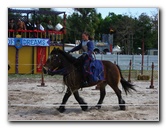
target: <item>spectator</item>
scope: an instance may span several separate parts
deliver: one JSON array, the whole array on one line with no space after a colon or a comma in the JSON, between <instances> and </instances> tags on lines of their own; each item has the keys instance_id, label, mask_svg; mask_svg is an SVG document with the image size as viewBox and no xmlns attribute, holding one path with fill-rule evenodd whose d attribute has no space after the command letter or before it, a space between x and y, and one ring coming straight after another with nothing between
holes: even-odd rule
<instances>
[{"instance_id":1,"label":"spectator","mask_svg":"<svg viewBox=\"0 0 166 128\"><path fill-rule=\"evenodd\" d=\"M14 22L14 19L10 19L8 26L8 30L9 29L15 30L16 28L16 26Z\"/></svg>"},{"instance_id":2,"label":"spectator","mask_svg":"<svg viewBox=\"0 0 166 128\"><path fill-rule=\"evenodd\" d=\"M35 26L35 30L37 30L44 31L44 27L42 25L39 20L37 20L35 25L33 26ZM45 34L46 33L36 32L35 35L35 37L43 37Z\"/></svg>"},{"instance_id":3,"label":"spectator","mask_svg":"<svg viewBox=\"0 0 166 128\"><path fill-rule=\"evenodd\" d=\"M26 26L24 22L22 21L20 20L22 19L18 19L17 26L17 30L26 30ZM22 36L24 35L25 37L25 31L23 35L22 31L18 31L18 34Z\"/></svg>"},{"instance_id":4,"label":"spectator","mask_svg":"<svg viewBox=\"0 0 166 128\"><path fill-rule=\"evenodd\" d=\"M39 30L44 31L44 27L42 25L39 20L37 20L35 26L36 29Z\"/></svg>"},{"instance_id":5,"label":"spectator","mask_svg":"<svg viewBox=\"0 0 166 128\"><path fill-rule=\"evenodd\" d=\"M49 20L47 26L46 30L47 28L47 33L48 39L49 37L51 41L52 41L56 40L53 38L55 38L55 34L53 32L49 32L49 31L53 31L54 30L54 26L52 24L51 20Z\"/></svg>"},{"instance_id":6,"label":"spectator","mask_svg":"<svg viewBox=\"0 0 166 128\"><path fill-rule=\"evenodd\" d=\"M16 30L16 25L14 21L14 19L10 19L8 25L8 29L11 30ZM15 37L15 33L13 32L9 32L9 37Z\"/></svg>"},{"instance_id":7,"label":"spectator","mask_svg":"<svg viewBox=\"0 0 166 128\"><path fill-rule=\"evenodd\" d=\"M34 26L32 22L28 19L26 23L25 23L27 31L28 30L33 30L34 28Z\"/></svg>"},{"instance_id":8,"label":"spectator","mask_svg":"<svg viewBox=\"0 0 166 128\"><path fill-rule=\"evenodd\" d=\"M20 20L22 19L18 19L17 26L17 30L26 30L26 26L24 22L22 21Z\"/></svg>"},{"instance_id":9,"label":"spectator","mask_svg":"<svg viewBox=\"0 0 166 128\"><path fill-rule=\"evenodd\" d=\"M54 28L52 24L51 20L49 20L47 26L47 30L54 30Z\"/></svg>"},{"instance_id":10,"label":"spectator","mask_svg":"<svg viewBox=\"0 0 166 128\"><path fill-rule=\"evenodd\" d=\"M34 30L34 24L28 19L26 23L25 24L27 30ZM27 38L34 37L34 33L32 32L27 32Z\"/></svg>"}]
</instances>

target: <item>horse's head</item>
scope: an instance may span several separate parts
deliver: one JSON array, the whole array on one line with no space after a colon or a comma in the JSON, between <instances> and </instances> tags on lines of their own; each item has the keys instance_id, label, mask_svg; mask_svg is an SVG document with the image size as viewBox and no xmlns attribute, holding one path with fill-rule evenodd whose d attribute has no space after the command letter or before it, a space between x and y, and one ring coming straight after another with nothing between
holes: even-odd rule
<instances>
[{"instance_id":1,"label":"horse's head","mask_svg":"<svg viewBox=\"0 0 166 128\"><path fill-rule=\"evenodd\" d=\"M60 50L55 48L51 51L51 52L46 62L43 67L43 70L44 74L49 74L49 72L52 72L57 70L61 68L60 67L62 66L62 64L61 56L58 51Z\"/></svg>"}]
</instances>

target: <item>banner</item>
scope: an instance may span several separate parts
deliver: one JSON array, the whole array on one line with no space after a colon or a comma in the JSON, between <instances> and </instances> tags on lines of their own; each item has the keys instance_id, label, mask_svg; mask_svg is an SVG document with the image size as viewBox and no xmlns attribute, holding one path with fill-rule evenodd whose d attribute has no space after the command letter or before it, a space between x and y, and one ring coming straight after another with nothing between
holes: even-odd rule
<instances>
[{"instance_id":1,"label":"banner","mask_svg":"<svg viewBox=\"0 0 166 128\"><path fill-rule=\"evenodd\" d=\"M16 46L16 48L21 48L23 46L49 46L50 42L51 41L47 38L45 39L37 38L8 38L8 45L11 46Z\"/></svg>"},{"instance_id":2,"label":"banner","mask_svg":"<svg viewBox=\"0 0 166 128\"><path fill-rule=\"evenodd\" d=\"M37 47L37 72L42 72L42 67L43 69L42 65L46 62L46 47Z\"/></svg>"},{"instance_id":3,"label":"banner","mask_svg":"<svg viewBox=\"0 0 166 128\"><path fill-rule=\"evenodd\" d=\"M18 50L19 49L22 47L22 42L21 38L15 38L14 43L15 41L15 46Z\"/></svg>"}]
</instances>

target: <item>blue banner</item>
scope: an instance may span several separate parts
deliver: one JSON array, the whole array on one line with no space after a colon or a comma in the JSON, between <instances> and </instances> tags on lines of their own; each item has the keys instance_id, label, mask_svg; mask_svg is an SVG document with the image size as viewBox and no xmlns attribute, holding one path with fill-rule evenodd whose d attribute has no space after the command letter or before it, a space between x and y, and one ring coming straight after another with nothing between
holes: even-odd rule
<instances>
[{"instance_id":1,"label":"blue banner","mask_svg":"<svg viewBox=\"0 0 166 128\"><path fill-rule=\"evenodd\" d=\"M14 46L15 44L15 40L14 39L16 38L8 38L8 45L10 46Z\"/></svg>"},{"instance_id":2,"label":"blue banner","mask_svg":"<svg viewBox=\"0 0 166 128\"><path fill-rule=\"evenodd\" d=\"M15 40L15 46L18 50L19 49L22 47L22 39L20 38L15 38L14 42Z\"/></svg>"},{"instance_id":3,"label":"blue banner","mask_svg":"<svg viewBox=\"0 0 166 128\"><path fill-rule=\"evenodd\" d=\"M34 38L8 38L8 45L11 46L17 46L19 48L23 46L49 46L50 42L51 41L47 38L48 39Z\"/></svg>"}]
</instances>

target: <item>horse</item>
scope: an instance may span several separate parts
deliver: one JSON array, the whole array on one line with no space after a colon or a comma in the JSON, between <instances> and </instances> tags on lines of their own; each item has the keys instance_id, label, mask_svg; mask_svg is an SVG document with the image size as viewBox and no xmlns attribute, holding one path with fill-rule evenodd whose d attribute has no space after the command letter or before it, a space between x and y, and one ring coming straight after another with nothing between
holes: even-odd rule
<instances>
[{"instance_id":1,"label":"horse","mask_svg":"<svg viewBox=\"0 0 166 128\"><path fill-rule=\"evenodd\" d=\"M78 90L84 87L81 86L83 76L82 72L82 68L83 64L78 61L78 58L74 57L70 54L66 52L59 49L54 48L51 52L48 58L43 66L43 70L44 74L53 75L63 75L63 80L65 84L67 87L66 92L64 96L61 104L57 110L62 113L66 110L65 105L69 97L73 94L83 111L85 111L89 108L87 104L82 97L80 97ZM126 95L132 91L136 91L135 86L124 79L120 70L119 66L109 61L103 60L102 59L102 63L104 68L104 77L105 79L101 81L97 81L96 83L92 83L85 87L87 87L89 87L97 85L99 87L100 93L100 97L98 102L96 106L94 106L98 109L102 108L101 107L106 94L106 92L105 88L107 84L114 90L118 98L118 99L120 110L124 110L126 109L125 102L122 97L121 93L122 93L118 86L120 82L122 86L126 94Z\"/></svg>"}]
</instances>

